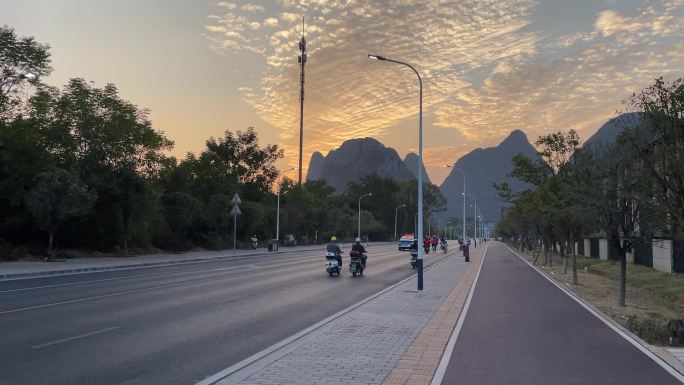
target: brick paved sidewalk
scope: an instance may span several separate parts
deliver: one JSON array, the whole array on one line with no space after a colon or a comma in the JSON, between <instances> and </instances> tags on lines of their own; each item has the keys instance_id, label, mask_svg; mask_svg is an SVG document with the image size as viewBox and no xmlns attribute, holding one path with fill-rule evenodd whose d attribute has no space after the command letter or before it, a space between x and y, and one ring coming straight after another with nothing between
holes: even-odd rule
<instances>
[{"instance_id":1,"label":"brick paved sidewalk","mask_svg":"<svg viewBox=\"0 0 684 385\"><path fill-rule=\"evenodd\" d=\"M355 309L311 332L300 339L262 358L216 383L222 385L301 384L382 384L401 362L406 363L409 354L413 358L411 362L419 368L436 367L456 321L448 323L442 322L445 315L454 315L443 310L453 308L455 297L450 296L468 270L477 266L485 248L480 246L469 264L465 263L462 257L454 255L425 272L425 291L417 293L415 278L410 279ZM443 342L442 347L425 356L417 350L409 351L417 343L424 348L426 342L421 338L427 325L431 327L428 333L434 334L436 325L445 329L438 333ZM429 323L435 316L441 319L439 323ZM431 375L424 384L430 384Z\"/></svg>"}]
</instances>

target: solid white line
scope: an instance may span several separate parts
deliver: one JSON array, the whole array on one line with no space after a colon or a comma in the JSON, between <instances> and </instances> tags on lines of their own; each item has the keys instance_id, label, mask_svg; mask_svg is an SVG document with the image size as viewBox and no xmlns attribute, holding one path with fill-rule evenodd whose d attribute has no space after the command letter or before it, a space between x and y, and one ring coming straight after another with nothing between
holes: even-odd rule
<instances>
[{"instance_id":1,"label":"solid white line","mask_svg":"<svg viewBox=\"0 0 684 385\"><path fill-rule=\"evenodd\" d=\"M60 305L83 302L93 300L121 295L148 291L158 289L176 286L198 282L207 281L226 278L226 276L224 275L212 277L178 282L150 287L128 290L101 295L70 300L63 301L44 304L21 308L12 309L3 311L0 311L0 315L15 313Z\"/></svg>"},{"instance_id":2,"label":"solid white line","mask_svg":"<svg viewBox=\"0 0 684 385\"><path fill-rule=\"evenodd\" d=\"M196 383L196 385L212 385L234 374L250 365L300 339L308 334L335 320L370 301L416 277L416 272L408 277L334 314L289 337L229 367L218 372ZM444 258L427 267L423 269L426 271L456 256L456 253L450 255L447 253Z\"/></svg>"},{"instance_id":3,"label":"solid white line","mask_svg":"<svg viewBox=\"0 0 684 385\"><path fill-rule=\"evenodd\" d=\"M477 272L475 278L469 291L468 297L460 314L456 325L451 335L437 369L431 381L431 385L440 385L442 382L452 355L454 348L467 314L475 289L488 249L489 243L487 243L485 247L486 247Z\"/></svg>"},{"instance_id":4,"label":"solid white line","mask_svg":"<svg viewBox=\"0 0 684 385\"><path fill-rule=\"evenodd\" d=\"M251 254L245 254L237 256L200 257L193 260L172 260L156 262L143 262L138 264L105 266L101 267L68 268L60 270L73 270L69 272L61 273L53 271L37 272L37 275L22 275L17 277L5 278L0 278L0 282L4 282L64 276L84 274L90 274L141 269L179 266L177 265L198 264L213 262L232 261L237 260L257 258L282 255L284 259L287 254L314 251L318 249L313 246L302 246L302 250L290 249L275 252L261 251L251 251ZM392 242L378 242L369 244L372 246L383 246L396 243ZM0 277L8 275L23 274L25 273L0 273ZM85 271L77 271L75 270L86 269ZM323 247L326 245L322 244L317 246ZM97 270L87 270L93 268Z\"/></svg>"},{"instance_id":5,"label":"solid white line","mask_svg":"<svg viewBox=\"0 0 684 385\"><path fill-rule=\"evenodd\" d=\"M103 333L121 328L117 326L118 327L112 327L75 336L65 338L45 343L33 346L30 348L37 349L54 345L83 338Z\"/></svg>"},{"instance_id":6,"label":"solid white line","mask_svg":"<svg viewBox=\"0 0 684 385\"><path fill-rule=\"evenodd\" d=\"M190 273L199 272L208 270L215 271L219 271L232 270L250 267L254 267L251 265L242 265L244 266L239 266L219 268L205 268L185 271L163 272L144 274L133 275L120 277L107 278L95 280L90 280L50 285L5 290L1 290L0 294L7 293L18 292L42 289L66 286L71 286L81 284L94 283L119 280L142 277L161 275L174 275L181 274L186 275Z\"/></svg>"},{"instance_id":7,"label":"solid white line","mask_svg":"<svg viewBox=\"0 0 684 385\"><path fill-rule=\"evenodd\" d=\"M635 339L636 337L631 335L631 332L623 330L614 324L604 315L573 292L567 289L545 274L538 268L532 264L507 245L503 245L529 266L575 301L580 305L622 337L659 365L678 380L684 384L684 375L680 373L661 358L652 352Z\"/></svg>"},{"instance_id":8,"label":"solid white line","mask_svg":"<svg viewBox=\"0 0 684 385\"><path fill-rule=\"evenodd\" d=\"M189 280L162 285L137 289L134 289L111 293L95 296L76 299L56 302L15 309L0 311L0 315L10 314L15 313L60 305L76 303L122 295L147 291L163 288L177 286L192 283L227 278L230 275L220 275L218 276L207 277L199 279ZM252 268L252 271L257 270L266 270L270 268L276 267L271 264ZM288 265L293 262L285 261L284 263L280 263L278 266ZM231 269L236 270L243 266L237 266ZM221 269L228 270L232 268L223 268Z\"/></svg>"},{"instance_id":9,"label":"solid white line","mask_svg":"<svg viewBox=\"0 0 684 385\"><path fill-rule=\"evenodd\" d=\"M218 271L244 268L240 266L232 267L214 268L210 267L197 269L143 274L99 279L40 286L15 289L0 290L0 294L26 291L74 285L92 283L111 281L141 277L163 275L187 275L191 273L209 270ZM113 269L97 271L63 274L64 275L71 275L91 273L101 273L131 270L146 268L156 268L172 267L189 264L195 264L211 262L218 262L222 263L247 259L253 259L254 257L269 256L267 255L253 255L251 256L244 256L231 258L207 260L203 261L194 261L174 263L156 266L146 266L129 268ZM315 257L315 254L287 259L289 258L282 253L283 257L274 262L285 262L285 264L280 264L276 266L286 265L295 261L305 260L309 258ZM61 276L59 275L47 275L42 277L32 277L24 279L37 279ZM380 251L377 255L389 255L393 250L388 251ZM273 263L265 265L262 264L254 266L261 267L273 267ZM16 279L10 279L9 281Z\"/></svg>"}]
</instances>

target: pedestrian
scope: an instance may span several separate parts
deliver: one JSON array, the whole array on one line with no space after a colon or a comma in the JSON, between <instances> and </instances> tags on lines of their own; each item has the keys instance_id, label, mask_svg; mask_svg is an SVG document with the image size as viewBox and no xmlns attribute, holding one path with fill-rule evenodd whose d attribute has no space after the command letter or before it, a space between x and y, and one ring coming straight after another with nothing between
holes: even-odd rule
<instances>
[{"instance_id":1,"label":"pedestrian","mask_svg":"<svg viewBox=\"0 0 684 385\"><path fill-rule=\"evenodd\" d=\"M469 262L469 246L470 242L465 242L467 243L464 243L462 247L463 247L463 253L465 258L465 262Z\"/></svg>"}]
</instances>

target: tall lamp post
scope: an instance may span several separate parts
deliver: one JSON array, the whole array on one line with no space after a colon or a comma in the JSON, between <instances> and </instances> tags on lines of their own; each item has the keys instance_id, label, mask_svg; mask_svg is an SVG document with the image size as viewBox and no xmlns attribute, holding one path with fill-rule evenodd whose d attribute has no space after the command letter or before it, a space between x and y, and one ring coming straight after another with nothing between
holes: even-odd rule
<instances>
[{"instance_id":1,"label":"tall lamp post","mask_svg":"<svg viewBox=\"0 0 684 385\"><path fill-rule=\"evenodd\" d=\"M307 61L307 43L304 34L304 18L302 18L302 36L299 44L299 48L301 53L298 57L298 61L300 66L300 122L299 145L298 183L302 185L302 167L303 145L303 119L304 97L305 71L305 65Z\"/></svg>"},{"instance_id":2,"label":"tall lamp post","mask_svg":"<svg viewBox=\"0 0 684 385\"><path fill-rule=\"evenodd\" d=\"M281 186L278 186L277 195L277 208L276 229L276 234L275 239L277 245L279 242L279 229L280 207L280 198ZM298 167L293 167L291 168L286 170L282 172L281 171L281 175L286 173L290 171L298 169Z\"/></svg>"},{"instance_id":3,"label":"tall lamp post","mask_svg":"<svg viewBox=\"0 0 684 385\"><path fill-rule=\"evenodd\" d=\"M477 202L475 196L474 196L471 194L466 194L469 196L473 199L475 203L474 210L474 235L473 233L474 238L477 238Z\"/></svg>"},{"instance_id":4,"label":"tall lamp post","mask_svg":"<svg viewBox=\"0 0 684 385\"><path fill-rule=\"evenodd\" d=\"M466 191L466 175L464 171L459 167L454 166L450 165L446 165L446 167L455 169L461 172L463 176L463 194L462 192L463 198L463 233L462 238L463 236L463 240L465 243L466 233L466 195L465 197Z\"/></svg>"},{"instance_id":5,"label":"tall lamp post","mask_svg":"<svg viewBox=\"0 0 684 385\"><path fill-rule=\"evenodd\" d=\"M404 205L397 206L395 209L395 217L394 234L394 238L396 242L397 240L397 228L398 210L400 208L402 208L406 206L406 204L402 204Z\"/></svg>"},{"instance_id":6,"label":"tall lamp post","mask_svg":"<svg viewBox=\"0 0 684 385\"><path fill-rule=\"evenodd\" d=\"M409 64L404 62L383 57L383 56L368 54L368 58L371 60L385 61L409 67L417 76L419 84L419 122L418 141L419 145L418 154L418 163L417 167L418 181L417 207L418 213L418 230L417 239L422 240L423 238L423 182L422 167L423 163L422 146L422 141L423 137L422 132L422 97L423 93L422 80L421 76L415 68ZM423 289L423 249L418 247L417 266L417 289L422 292Z\"/></svg>"},{"instance_id":7,"label":"tall lamp post","mask_svg":"<svg viewBox=\"0 0 684 385\"><path fill-rule=\"evenodd\" d=\"M358 204L358 230L357 237L360 238L361 236L361 199L367 196L372 196L372 193L368 193L359 197Z\"/></svg>"}]
</instances>

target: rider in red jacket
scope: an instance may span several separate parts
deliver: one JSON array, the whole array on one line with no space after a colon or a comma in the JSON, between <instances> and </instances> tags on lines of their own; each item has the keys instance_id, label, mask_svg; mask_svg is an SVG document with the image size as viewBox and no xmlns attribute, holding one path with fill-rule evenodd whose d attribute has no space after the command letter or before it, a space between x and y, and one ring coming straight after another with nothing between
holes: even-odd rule
<instances>
[{"instance_id":1,"label":"rider in red jacket","mask_svg":"<svg viewBox=\"0 0 684 385\"><path fill-rule=\"evenodd\" d=\"M424 239L423 244L424 249L430 250L429 249L431 245L431 239L426 235Z\"/></svg>"}]
</instances>

